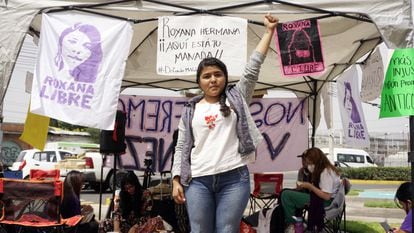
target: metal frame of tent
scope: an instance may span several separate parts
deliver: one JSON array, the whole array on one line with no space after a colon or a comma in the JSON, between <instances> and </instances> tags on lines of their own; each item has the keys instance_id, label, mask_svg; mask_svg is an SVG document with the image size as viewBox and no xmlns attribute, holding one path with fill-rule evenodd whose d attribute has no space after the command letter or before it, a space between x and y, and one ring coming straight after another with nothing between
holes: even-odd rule
<instances>
[{"instance_id":1,"label":"metal frame of tent","mask_svg":"<svg viewBox=\"0 0 414 233\"><path fill-rule=\"evenodd\" d=\"M351 65L356 63L361 58L360 53L365 50L368 54L382 41L381 37L364 40L356 41L360 44L348 61L344 63L335 63L329 73L324 80L320 80L307 76L302 77L303 81L299 84L306 84L308 90L300 90L294 87L299 83L277 85L259 81L257 90L280 89L290 90L300 95L306 95L313 106L312 115L310 118L313 122L311 142L313 147L315 143L316 125L316 110L318 94L322 87L328 82L334 81L334 79ZM277 3L307 10L307 13L315 12L322 15L314 18L322 19L333 17L342 17L356 20L364 22L373 23L373 21L365 15L358 13L356 14L331 11L285 1L274 0L256 1L248 3L222 7L206 10L159 1L151 0L144 0L141 2L148 2L183 10L190 11L176 15L210 14L220 16L225 14L221 13L227 10L263 4ZM135 24L157 21L157 18L137 19L126 18L96 11L93 9L98 9L102 7L130 2L138 2L140 1L122 0L95 4L82 4L48 8L44 8L39 12L48 12L70 10L74 10L106 16L129 21ZM185 79L175 78L175 79L151 81L146 81L123 80L123 88L140 86L147 87L155 87L178 91L196 88L196 83ZM410 140L410 150L408 158L411 163L411 180L414 181L414 116L410 116L409 120ZM177 88L166 87L164 84L171 81L183 84L183 87ZM250 24L260 25L261 23L249 19ZM39 34L36 29L31 27L30 31L35 34ZM144 43L145 39L134 49L131 54L136 50ZM155 27L145 38L149 37L156 31ZM9 79L6 82L3 86L7 89ZM1 97L3 103L4 97L4 92ZM411 46L408 43L402 46Z\"/></svg>"}]
</instances>

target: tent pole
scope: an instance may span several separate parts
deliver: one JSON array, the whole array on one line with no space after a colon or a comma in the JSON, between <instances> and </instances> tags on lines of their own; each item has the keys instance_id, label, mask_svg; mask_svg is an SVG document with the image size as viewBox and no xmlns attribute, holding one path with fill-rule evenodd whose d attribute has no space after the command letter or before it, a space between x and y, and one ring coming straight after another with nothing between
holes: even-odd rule
<instances>
[{"instance_id":1,"label":"tent pole","mask_svg":"<svg viewBox=\"0 0 414 233\"><path fill-rule=\"evenodd\" d=\"M316 90L317 90L317 80L313 80L313 94L312 92L313 98L313 102L312 123L313 121L312 130L311 143L312 147L315 147L315 143L316 127L315 128L316 121L315 123L316 115L316 108L318 93Z\"/></svg>"},{"instance_id":2,"label":"tent pole","mask_svg":"<svg viewBox=\"0 0 414 233\"><path fill-rule=\"evenodd\" d=\"M410 143L410 150L408 153L408 162L412 163L411 164L411 187L413 191L414 189L414 115L412 115L409 117L409 121ZM412 226L414 230L414 215L412 215ZM411 203L414 203L414 198L412 195L411 198Z\"/></svg>"}]
</instances>

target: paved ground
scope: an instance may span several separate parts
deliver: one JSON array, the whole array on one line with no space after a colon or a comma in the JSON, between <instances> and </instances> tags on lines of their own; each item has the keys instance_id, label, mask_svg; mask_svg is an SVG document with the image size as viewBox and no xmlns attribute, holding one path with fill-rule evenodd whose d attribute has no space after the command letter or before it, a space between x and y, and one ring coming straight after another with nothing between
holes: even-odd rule
<instances>
[{"instance_id":1,"label":"paved ground","mask_svg":"<svg viewBox=\"0 0 414 233\"><path fill-rule=\"evenodd\" d=\"M394 201L391 199L367 198L363 198L356 196L346 196L346 219L349 220L361 221L372 222L378 222L387 221L390 223L400 224L403 220L405 216L404 211L400 209L380 208L374 208L364 207L364 202L372 200L383 200ZM379 193L386 192L395 191L395 187L399 187L397 182L395 185L387 187L386 186L374 191ZM358 190L363 190L364 184L359 181L353 181L353 188L357 187ZM98 216L99 204L96 204L100 201L94 202L89 202L94 208L96 216ZM104 199L102 209L102 215L105 215L107 211L108 205L107 206ZM285 185L284 183L284 187L290 187L290 185ZM248 207L246 210L246 215L248 212ZM373 191L373 188L368 190Z\"/></svg>"},{"instance_id":2,"label":"paved ground","mask_svg":"<svg viewBox=\"0 0 414 233\"><path fill-rule=\"evenodd\" d=\"M386 220L391 223L401 223L405 216L404 211L400 209L378 208L372 208L364 207L364 202L371 200L385 200L385 199L362 198L355 196L346 196L346 219L349 220L365 221L370 222L380 222ZM99 204L91 203L94 208L96 216L98 216ZM102 213L105 214L108 207L105 203L102 207ZM248 213L248 210L245 212ZM386 200L391 201L389 199Z\"/></svg>"}]
</instances>

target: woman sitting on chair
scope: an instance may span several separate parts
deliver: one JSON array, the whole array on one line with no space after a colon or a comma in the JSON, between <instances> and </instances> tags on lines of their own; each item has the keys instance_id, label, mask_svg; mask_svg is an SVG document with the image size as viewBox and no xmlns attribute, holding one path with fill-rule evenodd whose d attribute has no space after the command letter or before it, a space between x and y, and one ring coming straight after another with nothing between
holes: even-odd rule
<instances>
[{"instance_id":1,"label":"woman sitting on chair","mask_svg":"<svg viewBox=\"0 0 414 233\"><path fill-rule=\"evenodd\" d=\"M148 217L147 211L150 201L150 193L144 190L139 181L137 177L133 171L128 171L128 173L122 178L121 183L121 189L118 196L115 197L115 214L119 215L120 219L120 232L128 232L131 227L141 222L145 221L145 217ZM102 232L113 231L114 229L114 224L113 219L107 219L102 222L100 227Z\"/></svg>"},{"instance_id":2,"label":"woman sitting on chair","mask_svg":"<svg viewBox=\"0 0 414 233\"><path fill-rule=\"evenodd\" d=\"M318 148L314 147L307 150L303 153L304 158L306 161L307 168L311 175L311 182L297 182L299 187L309 190L309 193L303 192L299 192L295 190L285 190L281 195L281 201L284 213L285 221L287 227L285 232L289 233L294 231L293 225L295 221L293 217L297 209L302 209L306 206L309 206L309 210L308 229L311 230L316 229L321 230L323 225L323 221L324 207L329 205L339 190L340 184L340 176L338 170L331 163L322 151Z\"/></svg>"},{"instance_id":3,"label":"woman sitting on chair","mask_svg":"<svg viewBox=\"0 0 414 233\"><path fill-rule=\"evenodd\" d=\"M78 215L82 215L83 219L78 226L78 232L84 232L93 233L98 232L98 224L93 218L93 208L89 205L81 205L80 200L80 194L83 184L83 178L82 174L78 171L73 170L68 173L64 181L63 187L64 193L63 199L61 205L61 214L63 218L69 218ZM71 232L72 228L64 232Z\"/></svg>"}]
</instances>

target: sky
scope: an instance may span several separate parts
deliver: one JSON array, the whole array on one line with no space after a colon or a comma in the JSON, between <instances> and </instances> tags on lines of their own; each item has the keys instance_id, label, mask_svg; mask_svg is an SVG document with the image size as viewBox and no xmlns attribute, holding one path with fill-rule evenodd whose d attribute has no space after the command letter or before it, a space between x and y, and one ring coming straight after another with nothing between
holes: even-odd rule
<instances>
[{"instance_id":1,"label":"sky","mask_svg":"<svg viewBox=\"0 0 414 233\"><path fill-rule=\"evenodd\" d=\"M25 83L27 71L33 72L36 56L36 47L33 43L31 37L27 36L17 62L5 97L3 110L4 122L24 123L26 117L31 95L25 92ZM369 134L371 135L398 134L402 135L408 133L408 117L387 118L379 119L379 109L378 107L363 103L363 110ZM157 89L156 91L149 89L128 89L121 93L124 94L155 95L167 96L180 96L180 93L171 91ZM339 113L338 100L333 96L333 129L335 135L339 135L342 130L342 125ZM274 91L270 90L267 97L292 97L293 94L283 91ZM324 134L329 132L323 119L323 113L320 125L317 130L317 134ZM388 63L388 58L391 53L384 47L380 47L384 58L384 64ZM380 99L376 99L375 103L379 103ZM322 106L321 112L324 111Z\"/></svg>"}]
</instances>

